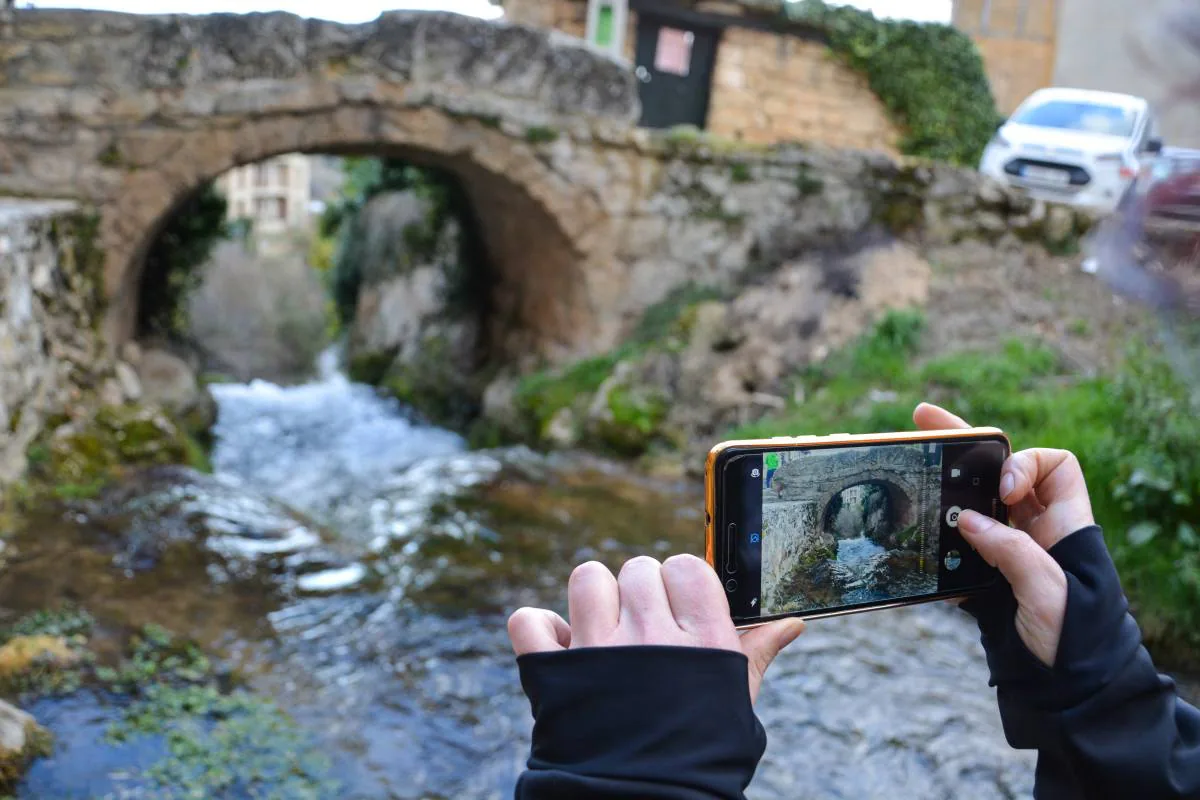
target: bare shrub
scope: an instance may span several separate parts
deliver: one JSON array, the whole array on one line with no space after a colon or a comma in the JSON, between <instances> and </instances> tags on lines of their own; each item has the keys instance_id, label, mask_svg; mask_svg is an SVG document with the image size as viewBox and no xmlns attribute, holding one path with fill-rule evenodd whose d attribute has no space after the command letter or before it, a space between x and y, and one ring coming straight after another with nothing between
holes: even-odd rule
<instances>
[{"instance_id":1,"label":"bare shrub","mask_svg":"<svg viewBox=\"0 0 1200 800\"><path fill-rule=\"evenodd\" d=\"M188 307L190 334L208 369L244 381L259 377L277 382L294 382L311 376L318 354L329 344L328 301L320 276L305 262L304 256L290 252L250 253L241 242L226 242L219 246L205 266L201 286L190 295Z\"/></svg>"}]
</instances>

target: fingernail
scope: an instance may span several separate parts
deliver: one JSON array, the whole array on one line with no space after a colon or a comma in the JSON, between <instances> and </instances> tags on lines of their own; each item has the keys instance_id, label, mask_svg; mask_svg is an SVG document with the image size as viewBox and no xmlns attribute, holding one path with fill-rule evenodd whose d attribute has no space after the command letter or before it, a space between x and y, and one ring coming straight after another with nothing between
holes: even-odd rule
<instances>
[{"instance_id":1,"label":"fingernail","mask_svg":"<svg viewBox=\"0 0 1200 800\"><path fill-rule=\"evenodd\" d=\"M984 515L972 510L964 510L959 514L958 523L959 530L968 533L978 533L983 529L988 520Z\"/></svg>"},{"instance_id":2,"label":"fingernail","mask_svg":"<svg viewBox=\"0 0 1200 800\"><path fill-rule=\"evenodd\" d=\"M1015 478L1012 473L1006 473L1001 477L1000 488L1000 493L1001 499L1006 499L1015 490Z\"/></svg>"}]
</instances>

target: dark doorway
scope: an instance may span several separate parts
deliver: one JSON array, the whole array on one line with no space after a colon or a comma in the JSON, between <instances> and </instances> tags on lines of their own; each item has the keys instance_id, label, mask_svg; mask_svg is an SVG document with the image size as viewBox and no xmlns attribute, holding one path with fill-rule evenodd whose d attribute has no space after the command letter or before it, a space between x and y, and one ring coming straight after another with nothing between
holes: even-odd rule
<instances>
[{"instance_id":1,"label":"dark doorway","mask_svg":"<svg viewBox=\"0 0 1200 800\"><path fill-rule=\"evenodd\" d=\"M636 56L636 69L639 80L643 127L662 128L688 124L704 129L707 117L711 83L720 31L714 28L691 26L672 20L642 14L638 21Z\"/></svg>"}]
</instances>

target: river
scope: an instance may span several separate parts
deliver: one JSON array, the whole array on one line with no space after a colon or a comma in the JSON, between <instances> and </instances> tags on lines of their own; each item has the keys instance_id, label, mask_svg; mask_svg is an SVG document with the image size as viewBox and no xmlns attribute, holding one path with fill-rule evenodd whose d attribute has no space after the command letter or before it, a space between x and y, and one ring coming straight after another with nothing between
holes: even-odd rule
<instances>
[{"instance_id":1,"label":"river","mask_svg":"<svg viewBox=\"0 0 1200 800\"><path fill-rule=\"evenodd\" d=\"M521 604L539 603L563 610L566 578L575 563L596 557L614 566L631 556L702 550L700 487L648 479L618 464L578 455L543 456L521 448L471 453L456 434L411 423L401 408L340 376L326 360L320 380L287 389L262 382L214 387L220 409L212 477L169 468L139 477L97 502L32 520L9 543L10 564L0 578L0 606L21 611L73 600L96 616L98 649L134 626L153 621L194 639L229 663L256 693L276 698L327 755L342 798L497 798L509 796L527 754L530 720L504 630L505 614ZM774 666L757 706L770 742L749 796L753 798L1014 798L1031 794L1034 758L1010 750L1004 742L974 623L955 608L928 606L816 622ZM32 710L57 736L55 755L35 763L21 788L20 798L146 797L127 776L155 754L106 742L103 733L116 714L113 699L87 692L35 704Z\"/></svg>"}]
</instances>

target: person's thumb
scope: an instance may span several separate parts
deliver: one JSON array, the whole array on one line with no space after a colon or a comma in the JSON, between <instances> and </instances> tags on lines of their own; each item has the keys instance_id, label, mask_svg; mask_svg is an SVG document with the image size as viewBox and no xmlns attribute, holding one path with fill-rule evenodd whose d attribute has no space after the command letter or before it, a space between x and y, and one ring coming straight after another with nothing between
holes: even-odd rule
<instances>
[{"instance_id":1,"label":"person's thumb","mask_svg":"<svg viewBox=\"0 0 1200 800\"><path fill-rule=\"evenodd\" d=\"M741 636L742 649L749 661L750 692L752 701L756 699L762 680L769 666L781 651L805 630L805 622L795 618L775 621L750 630Z\"/></svg>"},{"instance_id":2,"label":"person's thumb","mask_svg":"<svg viewBox=\"0 0 1200 800\"><path fill-rule=\"evenodd\" d=\"M571 643L571 629L565 620L555 612L543 609L525 607L519 609L510 616L508 623L508 630L515 654L519 656L535 653L556 651L568 648Z\"/></svg>"},{"instance_id":3,"label":"person's thumb","mask_svg":"<svg viewBox=\"0 0 1200 800\"><path fill-rule=\"evenodd\" d=\"M1026 533L1012 528L980 513L970 510L963 510L958 518L958 529L970 545L979 552L987 562L998 569L1012 587L1018 603L1036 596L1040 588L1059 582L1063 576L1061 568L1046 551Z\"/></svg>"}]
</instances>

